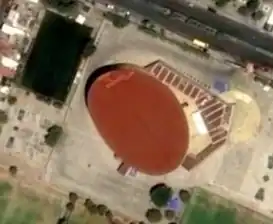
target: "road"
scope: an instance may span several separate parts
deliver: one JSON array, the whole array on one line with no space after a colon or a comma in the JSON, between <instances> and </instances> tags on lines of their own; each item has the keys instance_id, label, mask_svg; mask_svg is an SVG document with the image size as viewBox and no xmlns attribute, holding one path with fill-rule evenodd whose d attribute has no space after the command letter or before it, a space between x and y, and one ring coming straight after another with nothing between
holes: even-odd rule
<instances>
[{"instance_id":1,"label":"road","mask_svg":"<svg viewBox=\"0 0 273 224\"><path fill-rule=\"evenodd\" d=\"M220 32L213 34L205 30L181 21L174 21L167 16L165 16L157 9L155 5L148 3L143 0L134 0L130 1L124 0L108 0L113 4L118 5L151 20L167 29L180 35L192 39L197 38L207 42L214 48L218 50L224 51L243 60L256 62L257 64L261 64L273 67L273 38L266 34L260 33L242 24L237 23L226 18L215 15L214 14L195 7L190 7L183 3L179 2L179 3L171 1L156 0L157 3L186 15L205 24L215 28Z\"/></svg>"}]
</instances>

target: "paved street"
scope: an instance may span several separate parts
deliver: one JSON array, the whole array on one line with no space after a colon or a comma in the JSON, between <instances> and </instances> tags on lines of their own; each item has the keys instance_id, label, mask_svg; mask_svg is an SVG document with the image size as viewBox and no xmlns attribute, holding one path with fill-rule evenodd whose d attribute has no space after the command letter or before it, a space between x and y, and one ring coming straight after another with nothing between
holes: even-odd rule
<instances>
[{"instance_id":1,"label":"paved street","mask_svg":"<svg viewBox=\"0 0 273 224\"><path fill-rule=\"evenodd\" d=\"M154 21L169 30L183 36L190 38L190 39L197 38L207 42L213 47L219 50L227 52L234 56L238 56L244 60L255 61L255 62L268 65L273 66L273 46L272 44L273 38L266 34L258 32L245 25L237 23L224 17L219 16L196 7L190 7L182 2L155 0L157 3L165 7L178 11L186 16L199 21L216 29L219 31L214 35L203 29L197 28L197 27L184 22L176 21L175 22L158 11L155 6L142 0L127 1L123 0L111 0L109 2L119 5Z\"/></svg>"}]
</instances>

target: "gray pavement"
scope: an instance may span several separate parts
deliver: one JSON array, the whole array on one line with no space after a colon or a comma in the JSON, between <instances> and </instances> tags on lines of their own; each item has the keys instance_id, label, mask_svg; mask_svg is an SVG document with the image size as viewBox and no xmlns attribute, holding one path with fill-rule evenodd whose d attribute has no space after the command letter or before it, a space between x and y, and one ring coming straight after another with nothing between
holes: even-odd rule
<instances>
[{"instance_id":1,"label":"gray pavement","mask_svg":"<svg viewBox=\"0 0 273 224\"><path fill-rule=\"evenodd\" d=\"M63 143L56 150L49 165L47 179L52 184L68 190L72 189L81 194L91 197L96 201L103 202L109 206L121 211L134 218L141 219L146 209L151 206L147 196L149 187L153 184L159 181L165 181L175 188L205 185L213 182L231 189L240 192L246 174L252 160L252 154L257 148L252 148L252 153L246 150L239 150L246 144L236 145L229 145L213 155L199 167L191 172L187 172L182 167L172 173L167 175L156 177L152 177L142 174L138 174L135 178L130 176L126 177L120 176L115 170L118 164L113 158L113 154L108 148L103 140L99 135L92 121L86 111L83 96L83 89L88 75L94 70L104 64L119 62L129 62L144 65L159 58L166 61L171 65L181 72L188 73L204 82L208 82L221 73L229 72L230 67L214 61L209 62L183 51L177 47L168 43L164 43L143 33L138 33L134 26L127 27L121 34L119 30L114 28L108 23L106 23L104 32L100 40L98 51L90 58L90 63L86 70L86 75L81 81L73 99L66 124L66 137ZM223 155L226 155L223 164L222 161ZM120 195L126 195L126 197L120 197ZM110 37L112 41L108 41ZM130 197L130 204L128 200Z\"/></svg>"},{"instance_id":2,"label":"gray pavement","mask_svg":"<svg viewBox=\"0 0 273 224\"><path fill-rule=\"evenodd\" d=\"M247 77L241 79L236 73L230 75L235 87L248 94L257 101L262 113L261 127L255 138L250 140L246 143L229 143L190 173L180 168L173 173L159 177L151 177L140 174L135 178L118 176L115 170L117 163L111 159L112 155L101 138L97 136L97 131L87 114L79 118L78 114L83 112L84 102L81 91L87 77L83 78L80 88L75 97L72 110L68 118L69 131L74 140L70 139L53 159L51 182L63 187L72 188L103 201L110 206L114 205L117 209L121 209L133 217L140 218L144 211L149 205L147 198L147 188L157 181L164 181L175 187L201 186L209 183L226 188L230 193L235 192L246 197L250 200L254 200L254 196L258 188L264 185L260 179L265 172L265 159L271 151L271 141L272 125L268 124L268 117L273 117L273 102L273 91L264 92L259 84L251 82ZM144 34L138 33L133 26L129 26L122 33L108 24L105 28L97 53L91 59L88 71L92 71L103 64L113 63L121 61L138 63L143 65L149 61L159 58L163 59L182 72L186 72L203 81L211 80L225 70L229 71L230 67L216 62L211 63L187 53L172 45L154 39ZM268 186L267 199L264 204L270 207L273 194ZM127 197L123 199L118 196L126 193ZM133 198L130 206L128 202L128 197ZM101 197L97 192L105 192ZM116 41L109 42L109 38ZM71 153L76 147L77 151ZM88 169L88 163L92 164Z\"/></svg>"},{"instance_id":3,"label":"gray pavement","mask_svg":"<svg viewBox=\"0 0 273 224\"><path fill-rule=\"evenodd\" d=\"M240 58L262 64L273 66L273 56L272 37L267 34L259 32L243 24L238 23L234 21L218 15L216 15L198 7L189 7L188 3L172 1L154 0L148 2L154 2L181 14L202 24L204 24L198 27L187 22L179 21L174 21L169 17L164 15L158 10L156 6L143 0L128 1L122 0L108 0L112 3L128 9L133 12L137 13L159 24L167 29L180 35L192 39L197 38L207 42L213 47L219 50L227 52L232 55L240 57ZM206 25L216 29L216 33L212 34L204 29L205 24Z\"/></svg>"},{"instance_id":4,"label":"gray pavement","mask_svg":"<svg viewBox=\"0 0 273 224\"><path fill-rule=\"evenodd\" d=\"M85 197L91 197L95 202L104 203L110 207L136 219L141 220L146 209L151 206L148 197L148 191L150 186L159 181L164 181L175 188L201 186L211 183L228 188L231 195L235 191L252 199L258 188L264 184L258 181L265 168L265 159L272 150L272 125L268 123L268 118L273 116L273 91L264 92L261 86L235 73L233 68L229 65L223 64L218 60L206 60L195 55L185 52L176 46L151 37L138 31L135 27L131 25L122 30L114 28L106 22L96 53L89 60L88 65L71 102L71 108L68 112L67 120L64 125L65 135L59 146L55 149L50 162L45 171L45 179L48 183L59 187L65 191L75 191ZM115 169L119 162L113 159L113 154L99 135L85 108L84 95L84 87L89 74L97 68L105 64L120 62L129 62L144 65L161 58L182 73L186 73L204 82L210 84L214 77L227 76L234 82L236 87L250 95L257 101L262 113L262 127L255 138L247 143L234 144L229 143L205 161L198 167L189 173L181 167L168 175L152 177L137 173L137 177L124 177L118 174ZM32 116L42 115L46 118L56 122L62 121L63 111L59 111L43 103L39 102L33 97L28 98L19 91L18 107L26 107ZM14 124L11 122L3 131L0 143L3 144L7 139ZM30 118L23 125L41 134L40 127L32 126L34 122ZM273 193L268 185L268 195L266 203L272 205ZM34 166L34 170L43 170L45 162ZM29 177L34 178L33 172L29 172Z\"/></svg>"},{"instance_id":5,"label":"gray pavement","mask_svg":"<svg viewBox=\"0 0 273 224\"><path fill-rule=\"evenodd\" d=\"M162 42L138 31L134 26L130 26L124 29L122 33L117 29L113 28L109 23L106 23L104 31L99 43L97 52L90 58L90 62L85 75L81 81L72 101L66 124L67 130L67 137L63 143L56 151L48 169L48 180L52 183L66 189L72 189L84 195L89 195L96 201L100 201L135 218L141 219L145 211L150 205L148 198L148 189L152 184L163 180L171 184L175 187L200 185L210 181L215 172L212 172L220 161L219 157L222 154L213 155L217 162L209 161L209 164L204 164L203 171L197 170L190 174L182 168L169 175L157 177L152 177L142 174L138 174L136 178L128 176L124 177L117 173L116 169L118 165L117 161L113 160L113 154L108 148L103 140L98 134L96 129L85 108L85 104L83 96L83 91L88 75L97 68L104 64L120 62L129 62L144 65L160 58L168 62L182 72L189 73L204 82L209 82L212 80L206 74L212 74L216 75L222 72L224 73L229 71L230 67L222 64L218 61L208 61L183 51L177 46ZM127 195L121 199L120 195Z\"/></svg>"}]
</instances>

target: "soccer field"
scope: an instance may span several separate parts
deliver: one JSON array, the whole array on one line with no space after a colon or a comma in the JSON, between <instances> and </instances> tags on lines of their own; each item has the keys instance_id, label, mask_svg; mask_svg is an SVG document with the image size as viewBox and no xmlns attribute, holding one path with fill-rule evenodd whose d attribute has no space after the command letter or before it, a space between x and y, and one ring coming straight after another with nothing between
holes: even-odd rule
<instances>
[{"instance_id":1,"label":"soccer field","mask_svg":"<svg viewBox=\"0 0 273 224\"><path fill-rule=\"evenodd\" d=\"M273 220L261 214L250 209L240 205L234 202L202 189L196 188L193 193L192 197L189 203L186 207L183 214L180 224L272 224Z\"/></svg>"}]
</instances>

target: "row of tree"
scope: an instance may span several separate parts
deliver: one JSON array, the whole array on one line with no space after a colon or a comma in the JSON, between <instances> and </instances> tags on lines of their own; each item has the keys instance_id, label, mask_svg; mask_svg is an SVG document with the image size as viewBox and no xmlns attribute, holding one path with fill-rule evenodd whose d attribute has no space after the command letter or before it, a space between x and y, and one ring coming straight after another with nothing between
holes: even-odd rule
<instances>
[{"instance_id":1,"label":"row of tree","mask_svg":"<svg viewBox=\"0 0 273 224\"><path fill-rule=\"evenodd\" d=\"M112 212L106 205L102 204L97 204L93 202L90 198L86 198L88 199L85 199L84 204L83 204L87 212L91 215L96 215L103 216L108 220L109 224L115 224L115 221L114 216ZM65 208L65 212L62 216L62 217L58 219L57 224L64 224L69 222L70 217L72 213L75 209L76 202L78 201L79 197L75 192L70 192L68 196L68 203L67 203ZM141 221L139 222L132 222L129 224L145 224L145 223Z\"/></svg>"},{"instance_id":2,"label":"row of tree","mask_svg":"<svg viewBox=\"0 0 273 224\"><path fill-rule=\"evenodd\" d=\"M248 10L253 11L257 10L260 5L260 0L247 0L246 4L245 5L245 6ZM234 0L214 0L216 6L219 7L223 7L227 5L229 3L233 1Z\"/></svg>"},{"instance_id":3,"label":"row of tree","mask_svg":"<svg viewBox=\"0 0 273 224\"><path fill-rule=\"evenodd\" d=\"M52 8L61 13L63 13L71 15L77 14L79 10L79 1L77 0L42 0L42 2L45 6L46 7ZM116 14L117 13L111 12L107 12L103 14L105 18L110 20L115 27L119 28L123 28L128 25L130 21L129 19L129 15L124 15L124 16Z\"/></svg>"},{"instance_id":4,"label":"row of tree","mask_svg":"<svg viewBox=\"0 0 273 224\"><path fill-rule=\"evenodd\" d=\"M265 15L263 11L259 9L260 4L261 4L260 0L247 0L246 4L243 5L239 7L237 11L242 15L247 16L252 16L250 17L254 20L258 20L262 19ZM219 7L223 7L227 5L229 3L233 1L231 0L214 0L216 6Z\"/></svg>"},{"instance_id":5,"label":"row of tree","mask_svg":"<svg viewBox=\"0 0 273 224\"><path fill-rule=\"evenodd\" d=\"M171 210L167 209L162 212L158 209L156 208L151 208L147 210L145 216L150 223L156 223L160 222L164 218L169 222L171 222L168 224L175 224L175 220L176 214L174 210Z\"/></svg>"},{"instance_id":6,"label":"row of tree","mask_svg":"<svg viewBox=\"0 0 273 224\"><path fill-rule=\"evenodd\" d=\"M46 6L44 7L52 8L59 12L72 15L77 14L78 14L79 8L79 1L77 0L42 0L42 3Z\"/></svg>"},{"instance_id":7,"label":"row of tree","mask_svg":"<svg viewBox=\"0 0 273 224\"><path fill-rule=\"evenodd\" d=\"M62 216L57 220L57 224L63 224L68 223L69 220L73 211L74 211L76 203L78 199L78 195L74 192L70 192L68 196L68 202L65 207L65 211L63 215L62 213Z\"/></svg>"},{"instance_id":8,"label":"row of tree","mask_svg":"<svg viewBox=\"0 0 273 224\"><path fill-rule=\"evenodd\" d=\"M248 0L246 4L238 8L238 12L242 15L247 16L252 16L250 17L254 20L258 20L262 19L265 15L263 11L259 9L260 3L260 1L258 0Z\"/></svg>"}]
</instances>

